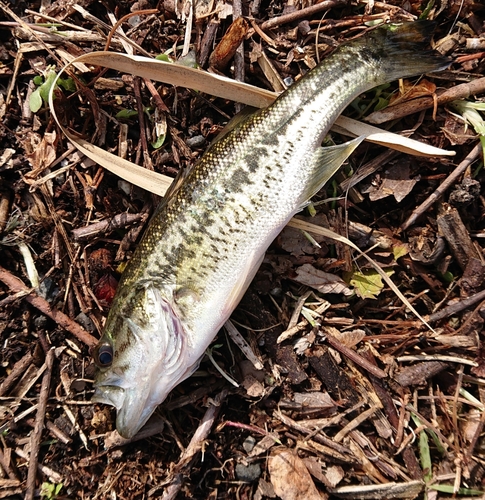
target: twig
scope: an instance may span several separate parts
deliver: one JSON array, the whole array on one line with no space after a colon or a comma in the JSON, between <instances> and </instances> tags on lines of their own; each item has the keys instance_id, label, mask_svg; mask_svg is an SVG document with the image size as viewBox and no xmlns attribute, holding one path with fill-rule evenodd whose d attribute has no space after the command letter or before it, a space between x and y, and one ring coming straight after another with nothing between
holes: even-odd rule
<instances>
[{"instance_id":1,"label":"twig","mask_svg":"<svg viewBox=\"0 0 485 500\"><path fill-rule=\"evenodd\" d=\"M34 291L30 289L19 279L0 266L0 280L9 287L12 292L17 293L22 292L27 294L24 299L44 314L54 320L61 327L68 331L78 339L89 347L92 347L97 344L97 339L91 335L77 323L60 311L52 308L48 302Z\"/></svg>"},{"instance_id":2,"label":"twig","mask_svg":"<svg viewBox=\"0 0 485 500\"><path fill-rule=\"evenodd\" d=\"M377 406L374 406L362 412L356 417L345 425L333 438L334 442L340 443L347 434L353 430L359 427L360 424L365 421L373 415L378 410Z\"/></svg>"},{"instance_id":3,"label":"twig","mask_svg":"<svg viewBox=\"0 0 485 500\"><path fill-rule=\"evenodd\" d=\"M8 449L8 452L6 457L2 450L0 450L0 464L1 466L7 474L10 480L18 480L17 475L16 477L15 473L10 464L11 460L10 461L11 455L11 449Z\"/></svg>"},{"instance_id":4,"label":"twig","mask_svg":"<svg viewBox=\"0 0 485 500\"><path fill-rule=\"evenodd\" d=\"M149 216L145 213L130 214L126 213L122 213L115 216L109 220L105 220L72 230L73 235L75 240L81 240L81 239L94 237L100 233L108 233L113 230L125 227L132 224L141 222Z\"/></svg>"},{"instance_id":5,"label":"twig","mask_svg":"<svg viewBox=\"0 0 485 500\"><path fill-rule=\"evenodd\" d=\"M259 434L263 436L271 436L270 432L264 429L258 427L254 425L245 424L241 422L224 421L219 425L218 430L222 430L225 427L232 427L245 430L250 432ZM275 436L275 442L281 443Z\"/></svg>"},{"instance_id":6,"label":"twig","mask_svg":"<svg viewBox=\"0 0 485 500\"><path fill-rule=\"evenodd\" d=\"M324 332L327 341L332 347L351 360L355 363L363 368L371 374L378 378L386 378L387 376L386 372L377 367L353 350L349 348L340 342L334 337L326 332Z\"/></svg>"},{"instance_id":7,"label":"twig","mask_svg":"<svg viewBox=\"0 0 485 500\"><path fill-rule=\"evenodd\" d=\"M443 105L458 99L465 99L472 95L483 93L485 90L485 77L468 82L453 87L445 91L436 98L432 97L424 97L411 100L394 106L390 106L382 110L370 114L366 119L367 123L380 124L389 121L402 118L409 115L437 106Z\"/></svg>"},{"instance_id":8,"label":"twig","mask_svg":"<svg viewBox=\"0 0 485 500\"><path fill-rule=\"evenodd\" d=\"M62 483L62 476L58 472L43 464L39 463L38 466L38 470L43 474L53 483ZM25 460L29 460L29 456L24 450L20 448L16 448L14 453Z\"/></svg>"},{"instance_id":9,"label":"twig","mask_svg":"<svg viewBox=\"0 0 485 500\"><path fill-rule=\"evenodd\" d=\"M108 35L105 46L105 51L108 51L110 47L112 38L116 33L117 31L125 21L134 16L146 15L157 14L159 9L148 9L146 10L140 10L133 12L128 13L117 21L111 29ZM126 34L125 36L123 32L122 34L126 39Z\"/></svg>"},{"instance_id":10,"label":"twig","mask_svg":"<svg viewBox=\"0 0 485 500\"><path fill-rule=\"evenodd\" d=\"M143 78L145 85L149 91L151 95L152 100L158 109L162 112L164 112L170 114L170 110L169 109L165 104L162 98L156 89L156 88L152 81L147 78Z\"/></svg>"},{"instance_id":11,"label":"twig","mask_svg":"<svg viewBox=\"0 0 485 500\"><path fill-rule=\"evenodd\" d=\"M435 313L431 314L428 318L428 322L435 322L448 317L457 313L475 304L480 301L485 300L485 290L481 291L467 298L454 303Z\"/></svg>"},{"instance_id":12,"label":"twig","mask_svg":"<svg viewBox=\"0 0 485 500\"><path fill-rule=\"evenodd\" d=\"M44 428L44 422L50 386L54 356L54 349L51 349L47 354L45 362L46 364L46 370L43 377L36 416L34 430L31 437L30 447L29 462L25 500L33 500L34 496L35 485L41 436Z\"/></svg>"},{"instance_id":13,"label":"twig","mask_svg":"<svg viewBox=\"0 0 485 500\"><path fill-rule=\"evenodd\" d=\"M441 185L420 205L415 209L411 215L401 226L402 230L405 230L415 223L418 218L434 203L449 189L473 162L479 158L482 148L480 141L459 165L455 169Z\"/></svg>"},{"instance_id":14,"label":"twig","mask_svg":"<svg viewBox=\"0 0 485 500\"><path fill-rule=\"evenodd\" d=\"M46 420L45 425L46 429L48 430L51 436L65 444L70 444L72 441L72 439L54 424L50 420ZM35 426L35 420L33 419L26 420L26 424L34 428Z\"/></svg>"},{"instance_id":15,"label":"twig","mask_svg":"<svg viewBox=\"0 0 485 500\"><path fill-rule=\"evenodd\" d=\"M192 462L195 457L202 448L204 442L207 438L221 409L222 403L227 394L227 390L222 390L215 398L213 403L208 408L198 428L194 434L189 444L184 453L182 453L178 462L175 466L173 475L161 498L164 500L172 500L176 498L183 485L184 477L188 475Z\"/></svg>"},{"instance_id":16,"label":"twig","mask_svg":"<svg viewBox=\"0 0 485 500\"><path fill-rule=\"evenodd\" d=\"M261 27L264 30L280 26L280 25L285 24L299 20L332 8L341 5L348 4L347 0L324 0L324 1L315 5L287 14L272 18L262 24Z\"/></svg>"},{"instance_id":17,"label":"twig","mask_svg":"<svg viewBox=\"0 0 485 500\"><path fill-rule=\"evenodd\" d=\"M12 371L10 373L3 381L0 385L0 397L5 396L11 388L19 377L24 374L25 370L29 367L33 360L33 356L29 351L25 356L18 361L13 367Z\"/></svg>"},{"instance_id":18,"label":"twig","mask_svg":"<svg viewBox=\"0 0 485 500\"><path fill-rule=\"evenodd\" d=\"M470 462L472 461L473 452L477 444L479 438L482 433L485 423L485 412L482 412L482 413L474 434L466 451L466 455L465 455Z\"/></svg>"},{"instance_id":19,"label":"twig","mask_svg":"<svg viewBox=\"0 0 485 500\"><path fill-rule=\"evenodd\" d=\"M243 82L245 81L244 46L244 42L241 42L239 46L238 46L234 55L234 75L236 80ZM242 16L242 4L241 0L233 0L233 20L235 21ZM235 108L238 113L243 107L239 102Z\"/></svg>"},{"instance_id":20,"label":"twig","mask_svg":"<svg viewBox=\"0 0 485 500\"><path fill-rule=\"evenodd\" d=\"M318 427L313 431L312 431L300 423L292 419L278 410L275 410L274 415L277 418L286 426L295 430L305 435L305 441L313 440L323 446L319 451L322 452L335 459L347 463L359 463L359 460L355 457L350 449L325 436L322 431L322 427ZM334 425L338 424L344 416L340 414L335 417L327 420Z\"/></svg>"},{"instance_id":21,"label":"twig","mask_svg":"<svg viewBox=\"0 0 485 500\"><path fill-rule=\"evenodd\" d=\"M0 234L4 231L8 220L8 216L10 208L11 197L9 191L2 191L0 194Z\"/></svg>"}]
</instances>

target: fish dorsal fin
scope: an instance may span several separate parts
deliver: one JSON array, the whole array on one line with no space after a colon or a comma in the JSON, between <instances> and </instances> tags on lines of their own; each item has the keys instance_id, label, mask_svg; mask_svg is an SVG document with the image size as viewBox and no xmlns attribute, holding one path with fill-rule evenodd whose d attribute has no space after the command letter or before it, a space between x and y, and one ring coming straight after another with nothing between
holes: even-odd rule
<instances>
[{"instance_id":1,"label":"fish dorsal fin","mask_svg":"<svg viewBox=\"0 0 485 500\"><path fill-rule=\"evenodd\" d=\"M313 163L312 176L303 194L301 201L302 206L320 190L324 185L338 170L343 163L365 138L364 135L343 144L327 147L321 147L316 150L313 157Z\"/></svg>"}]
</instances>

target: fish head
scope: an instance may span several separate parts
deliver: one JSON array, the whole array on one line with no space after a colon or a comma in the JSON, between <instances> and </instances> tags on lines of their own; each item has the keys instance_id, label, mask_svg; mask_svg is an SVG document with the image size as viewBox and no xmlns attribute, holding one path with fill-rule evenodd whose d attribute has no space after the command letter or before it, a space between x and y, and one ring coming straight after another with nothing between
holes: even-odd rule
<instances>
[{"instance_id":1,"label":"fish head","mask_svg":"<svg viewBox=\"0 0 485 500\"><path fill-rule=\"evenodd\" d=\"M170 294L152 284L126 288L127 292L117 297L109 314L103 335L93 353L98 369L94 384L95 390L93 401L114 406L117 410L116 428L124 438L131 438L140 430L157 407L177 384L192 374L198 365L198 360L191 359L187 335L182 323L172 306Z\"/></svg>"}]
</instances>

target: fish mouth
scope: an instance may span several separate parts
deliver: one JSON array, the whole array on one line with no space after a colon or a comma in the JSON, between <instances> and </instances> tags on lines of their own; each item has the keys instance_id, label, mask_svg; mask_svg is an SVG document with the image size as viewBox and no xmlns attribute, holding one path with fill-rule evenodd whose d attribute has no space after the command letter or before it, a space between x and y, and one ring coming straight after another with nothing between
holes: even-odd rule
<instances>
[{"instance_id":1,"label":"fish mouth","mask_svg":"<svg viewBox=\"0 0 485 500\"><path fill-rule=\"evenodd\" d=\"M113 386L96 386L94 395L91 400L96 403L111 405L115 407L117 411L116 424L116 429L121 436L127 439L133 438L145 424L155 409L157 404L150 403L149 399L150 393L146 385L142 391L140 387L131 390Z\"/></svg>"}]
</instances>

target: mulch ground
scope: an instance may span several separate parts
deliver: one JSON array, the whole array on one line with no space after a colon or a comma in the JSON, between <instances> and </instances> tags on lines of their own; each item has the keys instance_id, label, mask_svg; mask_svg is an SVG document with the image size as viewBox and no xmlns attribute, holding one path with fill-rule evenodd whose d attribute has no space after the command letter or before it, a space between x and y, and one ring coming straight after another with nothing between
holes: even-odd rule
<instances>
[{"instance_id":1,"label":"mulch ground","mask_svg":"<svg viewBox=\"0 0 485 500\"><path fill-rule=\"evenodd\" d=\"M485 314L485 201L482 142L485 131L482 110L452 103L456 98L478 104L485 94L485 5L470 0L430 2L325 0L316 4L278 0L197 2L190 16L190 2L56 2L0 4L0 498L94 498L299 499L485 498L485 355L483 329ZM232 319L248 343L254 362L249 361L225 331L220 332L210 353L226 379L206 355L195 375L177 387L139 436L127 443L114 432L115 410L90 402L95 367L89 350L99 336L124 263L129 259L158 199L115 177L78 152L59 131L44 100L42 84L72 57L104 48L112 26L126 15L119 28L147 54L179 60L186 42L201 67L277 92L309 70L337 46L381 21L436 20L435 48L452 59L451 69L408 82L395 82L360 96L344 114L394 132L409 131L416 140L456 152L455 157L415 157L366 142L314 201L315 214L301 213L304 219L349 237L382 267L432 329L421 322L382 281L373 268L348 246L288 227L272 245L261 268ZM56 92L58 115L86 139L133 162L169 176L192 165L240 106L178 87L147 82L137 77L86 65L75 73L89 93L76 91L75 82L67 80ZM124 52L123 39L113 35L109 50ZM153 99L153 87L164 105Z\"/></svg>"}]
</instances>

